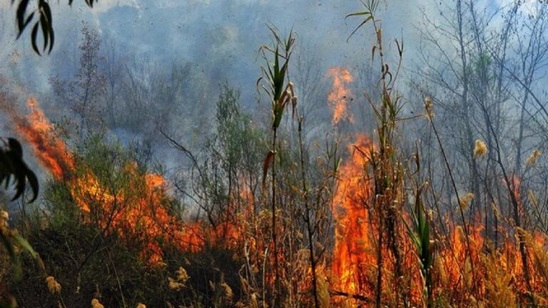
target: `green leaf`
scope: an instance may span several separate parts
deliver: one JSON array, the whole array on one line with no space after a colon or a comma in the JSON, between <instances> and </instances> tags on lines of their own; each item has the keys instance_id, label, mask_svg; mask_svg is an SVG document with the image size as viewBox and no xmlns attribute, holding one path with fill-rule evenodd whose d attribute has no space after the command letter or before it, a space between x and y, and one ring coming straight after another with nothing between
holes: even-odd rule
<instances>
[{"instance_id":1,"label":"green leaf","mask_svg":"<svg viewBox=\"0 0 548 308\"><path fill-rule=\"evenodd\" d=\"M33 191L33 196L29 202L31 202L35 201L38 195L39 190L39 186L38 179L34 172L31 170L27 168L27 172L26 176L29 183L31 187L32 193Z\"/></svg>"},{"instance_id":2,"label":"green leaf","mask_svg":"<svg viewBox=\"0 0 548 308\"><path fill-rule=\"evenodd\" d=\"M400 42L396 39L394 39L397 46L398 52L400 58L403 56L404 46L403 38L400 45Z\"/></svg>"},{"instance_id":3,"label":"green leaf","mask_svg":"<svg viewBox=\"0 0 548 308\"><path fill-rule=\"evenodd\" d=\"M42 29L43 43L43 50L46 50L49 40L48 27L47 20L42 16L41 15L40 22L40 28Z\"/></svg>"},{"instance_id":4,"label":"green leaf","mask_svg":"<svg viewBox=\"0 0 548 308\"><path fill-rule=\"evenodd\" d=\"M25 250L34 258L36 258L39 256L37 252L35 251L27 240L20 235L18 234L14 234L13 237L14 240Z\"/></svg>"},{"instance_id":5,"label":"green leaf","mask_svg":"<svg viewBox=\"0 0 548 308\"><path fill-rule=\"evenodd\" d=\"M372 20L375 22L374 16L373 15L376 10L379 3L379 1L375 0L367 0L366 2L362 1L363 6L364 4L365 9L364 11L353 13L346 15L345 19L352 17L367 16L352 32L347 39L347 41L363 26L367 23Z\"/></svg>"},{"instance_id":6,"label":"green leaf","mask_svg":"<svg viewBox=\"0 0 548 308\"><path fill-rule=\"evenodd\" d=\"M21 267L20 265L20 261L15 252L13 244L10 242L9 238L12 237L10 234L5 231L1 231L0 234L0 240L2 244L8 253L9 256L11 260L14 265L14 271L15 279L19 279L22 273Z\"/></svg>"},{"instance_id":7,"label":"green leaf","mask_svg":"<svg viewBox=\"0 0 548 308\"><path fill-rule=\"evenodd\" d=\"M53 47L54 43L54 35L52 15L51 10L49 5L46 1L42 1L40 8L40 11L43 13L42 16L44 18L44 22L42 24L44 36L44 50L45 50L48 44L47 43L49 40L49 48L48 53L50 53Z\"/></svg>"},{"instance_id":8,"label":"green leaf","mask_svg":"<svg viewBox=\"0 0 548 308\"><path fill-rule=\"evenodd\" d=\"M44 41L43 51L51 52L54 45L54 35L53 20L50 6L47 0L38 0L38 9L40 17L39 21L35 23L31 32L31 42L33 50L39 55L41 54L37 45L38 31L38 27L41 27ZM30 13L29 16L26 16L30 0L19 0L16 11L16 20L18 32L17 35L17 39L19 38L34 18L34 12ZM85 0L85 2L91 9L98 0ZM73 0L68 1L69 6L73 4ZM15 0L11 0L12 6L15 2Z\"/></svg>"},{"instance_id":9,"label":"green leaf","mask_svg":"<svg viewBox=\"0 0 548 308\"><path fill-rule=\"evenodd\" d=\"M20 235L12 232L8 230L0 230L0 241L8 253L12 263L14 264L14 273L15 279L20 279L22 272L21 264L20 260L15 252L14 245L11 240L14 240L22 249L27 251L35 259L39 259L39 255L32 247L29 242Z\"/></svg>"},{"instance_id":10,"label":"green leaf","mask_svg":"<svg viewBox=\"0 0 548 308\"><path fill-rule=\"evenodd\" d=\"M367 11L363 11L363 12L352 13L345 16L345 19L349 17L357 16L370 15L371 15L371 13Z\"/></svg>"},{"instance_id":11,"label":"green leaf","mask_svg":"<svg viewBox=\"0 0 548 308\"><path fill-rule=\"evenodd\" d=\"M288 92L289 84L286 83L288 72L289 60L292 53L292 47L295 39L292 31L285 41L281 39L276 30L272 27L268 26L274 39L273 47L263 46L260 49L263 57L266 62L265 66L261 67L262 77L257 80L257 85L264 81L262 86L270 97L271 101L273 118L272 128L275 129L279 126L282 119L284 109L291 101L294 106L297 102L293 100L293 92L291 86L291 93Z\"/></svg>"},{"instance_id":12,"label":"green leaf","mask_svg":"<svg viewBox=\"0 0 548 308\"><path fill-rule=\"evenodd\" d=\"M351 33L347 39L347 41L363 26L368 22L373 19L373 16L369 16L356 27Z\"/></svg>"}]
</instances>

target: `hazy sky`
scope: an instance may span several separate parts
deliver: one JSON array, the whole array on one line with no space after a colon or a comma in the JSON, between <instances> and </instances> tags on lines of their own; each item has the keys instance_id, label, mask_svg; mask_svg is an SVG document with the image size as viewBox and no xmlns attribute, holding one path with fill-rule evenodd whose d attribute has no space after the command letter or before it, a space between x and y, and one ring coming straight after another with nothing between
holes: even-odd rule
<instances>
[{"instance_id":1,"label":"hazy sky","mask_svg":"<svg viewBox=\"0 0 548 308\"><path fill-rule=\"evenodd\" d=\"M73 43L83 20L96 24L102 32L132 52L143 53L161 58L170 57L204 60L204 52L209 48L249 55L253 54L260 44L268 42L267 24L277 26L283 34L292 28L299 34L301 43L315 46L324 62L353 62L364 56L356 52L360 47L364 51L369 49L369 43L362 38L355 38L347 44L346 39L355 26L359 23L359 18L344 19L345 15L362 10L363 6L360 0L331 1L321 0L189 0L182 1L174 0L101 0L90 10L80 1L75 1L71 9L66 5L66 1L52 2L58 44L55 52L67 53L66 47L60 52L63 42L68 40ZM432 0L415 0L411 1L387 0L382 3L378 15L382 19L386 39L403 36L407 44L410 55L417 38L417 32L415 28L422 19L424 12L434 19L436 14L435 5L443 2ZM29 47L28 38L13 42L14 24L13 18L14 8L5 1L0 6L2 13L2 22L1 27L3 46L0 56L4 58L16 48L23 55ZM508 4L515 0L484 0L477 2L479 6L500 6ZM208 45L211 34L220 33L224 36L217 39L216 44ZM527 0L523 9L532 9L539 0Z\"/></svg>"},{"instance_id":2,"label":"hazy sky","mask_svg":"<svg viewBox=\"0 0 548 308\"><path fill-rule=\"evenodd\" d=\"M349 36L364 17L353 17L345 19L346 15L361 11L363 7L361 0L131 0L100 0L93 9L86 7L83 0L76 0L71 8L66 0L50 1L54 14L54 25L56 32L56 44L51 55L38 56L31 51L29 30L20 40L15 40L15 8L4 1L0 3L0 75L7 76L9 81L16 82L23 101L27 95L41 94L51 92L50 77L68 72L75 72L79 64L79 43L83 21L99 30L104 40L114 44L121 57L134 56L137 63L156 62L168 69L172 64L191 63L194 69L202 73L209 83L207 91L218 91L219 85L225 82L241 91L243 104L255 106L256 80L261 74L260 67L263 63L257 53L259 46L272 42L267 25L277 27L283 37L292 29L297 33L297 50L312 53L308 56L319 68L319 77L324 78L329 67L334 66L354 67L362 63L369 63L374 42L371 28L368 24L349 40ZM405 45L404 56L404 66L411 69L416 64L420 23L425 17L434 21L443 19L437 9L438 5L453 6L455 2L448 0L386 0L380 7L377 17L382 20L383 34L387 53L395 54L393 38L403 39ZM475 5L492 9L511 4L514 0L478 0ZM540 4L535 0L527 0L522 9L534 13L534 6ZM9 134L0 127L0 137ZM53 99L49 106L57 106Z\"/></svg>"},{"instance_id":3,"label":"hazy sky","mask_svg":"<svg viewBox=\"0 0 548 308\"><path fill-rule=\"evenodd\" d=\"M2 19L0 27L2 45L0 49L1 71L11 77L24 81L29 93L39 93L49 89L48 79L52 74L72 70L78 65L78 44L82 20L98 28L104 39L113 42L122 55L134 55L142 61L156 61L166 65L189 62L209 76L213 85L228 81L231 85L240 89L254 89L256 80L260 75L259 67L262 63L257 55L258 46L271 42L267 25L278 27L282 36L292 28L298 35L297 44L300 49L308 48L325 73L330 66L351 66L370 61L370 52L373 41L371 27L365 27L349 40L348 36L361 21L361 17L344 18L348 14L361 11L363 6L360 0L330 1L322 0L176 0L100 0L92 10L85 6L83 1L75 1L72 7L66 6L66 1L52 1L56 34L56 45L51 55L40 57L33 54L29 41L30 33L26 33L20 40L15 41L14 7L4 4L0 6ZM436 6L440 4L449 5L453 3L430 0L389 0L381 4L378 16L383 22L384 37L388 51L393 38L403 39L405 44L404 65L412 68L419 40L417 28L425 15L434 20L440 18ZM496 7L509 4L514 0L479 0L476 5ZM527 0L526 8L533 8L537 0Z\"/></svg>"},{"instance_id":4,"label":"hazy sky","mask_svg":"<svg viewBox=\"0 0 548 308\"><path fill-rule=\"evenodd\" d=\"M348 66L362 61L368 56L371 45L371 28L363 29L347 43L348 36L359 22L361 17L344 19L346 15L363 9L361 1L289 0L270 1L266 0L189 0L185 1L167 0L156 1L144 0L101 0L92 9L86 8L82 1L75 1L71 8L63 1L51 3L54 14L54 25L57 32L53 56L60 55L71 58L77 51L77 43L82 19L97 26L104 36L113 41L125 52L168 61L182 61L205 62L215 57L226 57L225 61L231 61L243 67L259 66L256 62L258 46L269 42L269 33L266 25L272 25L280 29L282 34L292 29L298 34L297 44L311 46L324 64ZM399 0L382 4L378 14L383 21L386 40L404 36L409 52L416 40L415 23L422 18L420 8L428 8L432 0L403 1ZM4 23L2 39L13 44L3 44L1 56L5 58L16 50L20 55L29 55L29 66L34 66L38 58L30 52L29 34L14 43L13 7L3 7ZM35 76L48 75L50 59L39 58L40 66ZM43 79L35 85L43 84Z\"/></svg>"}]
</instances>

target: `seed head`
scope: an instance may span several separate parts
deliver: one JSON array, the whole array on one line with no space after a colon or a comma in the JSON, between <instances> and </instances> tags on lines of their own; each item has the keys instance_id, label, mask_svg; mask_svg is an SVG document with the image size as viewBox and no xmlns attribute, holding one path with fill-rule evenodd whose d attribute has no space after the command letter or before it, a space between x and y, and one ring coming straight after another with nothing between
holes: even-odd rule
<instances>
[{"instance_id":1,"label":"seed head","mask_svg":"<svg viewBox=\"0 0 548 308\"><path fill-rule=\"evenodd\" d=\"M178 290L184 287L184 284L177 281L170 277L168 277L168 285L170 289L174 290Z\"/></svg>"},{"instance_id":2,"label":"seed head","mask_svg":"<svg viewBox=\"0 0 548 308\"><path fill-rule=\"evenodd\" d=\"M470 204L472 200L475 196L473 193L467 193L466 195L460 198L459 199L459 206L460 206L462 210L466 209Z\"/></svg>"},{"instance_id":3,"label":"seed head","mask_svg":"<svg viewBox=\"0 0 548 308\"><path fill-rule=\"evenodd\" d=\"M53 276L48 276L46 279L47 288L51 294L60 294L61 290L61 285L57 282Z\"/></svg>"},{"instance_id":4,"label":"seed head","mask_svg":"<svg viewBox=\"0 0 548 308\"><path fill-rule=\"evenodd\" d=\"M431 120L432 119L434 115L432 105L432 100L428 95L424 100L424 105L426 112L426 117Z\"/></svg>"},{"instance_id":5,"label":"seed head","mask_svg":"<svg viewBox=\"0 0 548 308\"><path fill-rule=\"evenodd\" d=\"M7 211L3 210L1 210L0 213L0 224L4 226L8 226L9 214Z\"/></svg>"},{"instance_id":6,"label":"seed head","mask_svg":"<svg viewBox=\"0 0 548 308\"><path fill-rule=\"evenodd\" d=\"M91 302L92 308L104 308L104 307L99 301L99 300L94 298Z\"/></svg>"},{"instance_id":7,"label":"seed head","mask_svg":"<svg viewBox=\"0 0 548 308\"><path fill-rule=\"evenodd\" d=\"M478 158L482 157L486 155L488 151L486 144L481 140L479 140L479 139L475 141L475 148L474 146L473 154L474 158Z\"/></svg>"},{"instance_id":8,"label":"seed head","mask_svg":"<svg viewBox=\"0 0 548 308\"><path fill-rule=\"evenodd\" d=\"M187 273L185 269L182 267L178 267L180 268L176 271L177 275L177 279L179 283L180 282L184 284L190 277Z\"/></svg>"},{"instance_id":9,"label":"seed head","mask_svg":"<svg viewBox=\"0 0 548 308\"><path fill-rule=\"evenodd\" d=\"M223 291L225 299L230 300L233 298L233 292L229 285L224 282L223 281L220 285Z\"/></svg>"},{"instance_id":10,"label":"seed head","mask_svg":"<svg viewBox=\"0 0 548 308\"><path fill-rule=\"evenodd\" d=\"M543 153L539 150L537 149L533 151L526 161L526 166L529 167L536 165L536 164L538 157Z\"/></svg>"}]
</instances>

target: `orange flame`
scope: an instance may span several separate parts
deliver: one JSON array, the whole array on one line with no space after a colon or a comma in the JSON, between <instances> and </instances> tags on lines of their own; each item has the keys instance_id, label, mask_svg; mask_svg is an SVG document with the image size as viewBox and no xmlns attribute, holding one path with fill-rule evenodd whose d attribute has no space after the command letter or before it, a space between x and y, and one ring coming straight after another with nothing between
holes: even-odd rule
<instances>
[{"instance_id":1,"label":"orange flame","mask_svg":"<svg viewBox=\"0 0 548 308\"><path fill-rule=\"evenodd\" d=\"M347 104L348 104L348 100L351 95L351 91L345 87L352 82L353 78L349 70L345 68L333 67L328 70L327 75L328 76L333 78L333 84L332 89L328 96L328 101L333 111L332 124L335 125L344 120L353 123L354 119L350 113L349 115Z\"/></svg>"},{"instance_id":2,"label":"orange flame","mask_svg":"<svg viewBox=\"0 0 548 308\"><path fill-rule=\"evenodd\" d=\"M482 301L499 296L500 288L504 288L518 300L533 290L536 294L545 294L546 283L539 260L543 258L548 259L546 250L547 234L510 229L505 231L506 237L498 250L492 251L484 234L484 227L480 222L468 225L467 236L463 227L457 226L446 235L440 235L432 241L434 263L430 271L433 277L433 282L429 291L434 298L441 296L452 299L457 306L470 305L470 298ZM339 183L333 201L333 214L335 221L335 239L333 255L331 263L331 290L342 297L332 297L332 303L337 306L344 305L356 306L374 302L376 289L377 257L378 248L376 240L379 231L376 219L368 212L367 203L372 196L374 183L367 175L366 168L369 163L367 154L375 150L375 146L365 135L360 135L348 149L353 153L352 158L341 165ZM402 265L405 270L403 279L409 287L408 299L413 306L419 306L425 303L424 278L421 273L421 266L416 249L409 236L401 235L400 248L403 256ZM383 248L384 261L382 267L385 273L382 279L382 301L388 301L391 291L385 290L401 280L392 276L394 260L387 249ZM527 280L519 249L519 239L516 232L525 232L526 236L529 271ZM548 303L545 299L538 297L538 303ZM408 220L410 216L404 212L403 219ZM518 179L513 179L513 185L517 186ZM530 270L540 267L541 270Z\"/></svg>"},{"instance_id":3,"label":"orange flame","mask_svg":"<svg viewBox=\"0 0 548 308\"><path fill-rule=\"evenodd\" d=\"M331 262L331 292L344 297L332 298L332 304L357 306L366 303L372 304L376 295L379 250L383 259L381 266L384 273L382 279L381 302L387 303L397 295L386 289L404 282L407 289L407 298L413 306L423 306L426 300L425 278L422 273L418 248L403 228L398 231L400 240L398 247L401 252L401 264L405 277L395 277L393 264L396 260L387 247L378 247L377 239L380 231L378 213L370 212L367 204L372 200L374 183L367 173L366 169L369 163L368 155L375 150L375 145L363 134L348 148L354 155L339 168L339 183L333 201L333 216L335 220L335 237L333 254ZM461 226L456 226L446 234L436 234L433 223L429 243L434 264L428 270L432 277L429 293L432 298L442 297L450 299L455 305L471 305L470 297L477 301L485 301L487 296L498 297L501 288L507 288L509 293L515 296L514 302L527 297L528 292L532 291L536 294L546 294L546 276L539 273L548 271L540 264L540 270L529 270L528 274L524 273L524 265L520 254L518 232L527 233L527 263L529 269L539 268L539 257L548 260L546 249L547 235L536 232L531 233L508 226L508 230L498 230L506 233L506 238L496 251L492 249L484 233L484 227L478 220L468 225L468 235ZM354 121L347 108L347 100L350 93L345 87L353 80L348 69L333 68L328 71L328 76L333 76L333 89L329 95L328 100L333 110L332 124L336 125L341 121ZM519 178L513 177L508 188L518 198L520 215L526 215L519 190L520 184ZM400 214L409 226L409 215L405 210ZM547 300L539 297L537 302L545 304Z\"/></svg>"},{"instance_id":4,"label":"orange flame","mask_svg":"<svg viewBox=\"0 0 548 308\"><path fill-rule=\"evenodd\" d=\"M262 264L268 242L263 240L260 220L269 221L265 214L254 213L253 204L255 198L249 189L242 189L239 195L231 196L231 202L241 202L245 207L239 210L236 204L229 204L227 220L219 223L216 228L205 228L201 223L185 223L170 213L166 204L169 200L165 178L156 174L142 174L132 162L123 167L129 175L128 189L122 192L111 189L90 171L79 174L75 172L74 160L63 141L52 137L52 126L38 106L36 100L29 98L28 103L31 113L27 118L12 114L18 132L30 143L42 165L52 172L55 179L67 181L73 198L82 211L86 223L94 221L108 232L117 232L127 241L144 246L142 257L152 263L163 261L162 243L167 243L184 250L196 252L201 251L207 243L220 243L223 247L244 246L250 257L249 264ZM482 233L483 225L468 225L470 245L466 244L466 235L462 227L456 227L446 235L437 235L433 238L434 264L431 269L433 280L431 294L447 299L454 306L462 306L472 303L464 301L472 298L480 302L491 292L497 292L499 287L507 288L524 299L530 290L538 294L545 294L546 278L539 270L529 272L529 287L526 282L515 232L508 231L500 249L496 251L486 252L487 242ZM331 290L342 294L370 299L374 298L375 287L373 275L377 267L375 238L378 231L364 201L372 198L373 184L366 171L369 161L367 154L375 150L375 145L363 134L349 148L352 157L340 167L340 181L333 200L333 216L336 222L334 247L331 264ZM411 290L409 299L413 306L422 306L424 287L418 257L408 237L401 244L405 273ZM520 231L527 235L528 264L530 269L539 268L540 258L548 258L546 251L548 240L546 234ZM386 288L390 285L383 281L390 279L394 282L400 279L384 275L382 285ZM393 261L388 258L382 268L390 272L387 264ZM492 285L496 279L503 281L501 285ZM538 304L548 304L547 300L540 298ZM476 284L477 292L471 293L472 284ZM519 179L515 178L514 187L519 187ZM301 289L307 289L304 282ZM260 271L253 265L252 270ZM320 265L318 271L324 271Z\"/></svg>"},{"instance_id":5,"label":"orange flame","mask_svg":"<svg viewBox=\"0 0 548 308\"><path fill-rule=\"evenodd\" d=\"M81 209L85 215L85 221L89 223L93 220L108 233L115 231L125 238L136 242L146 247L142 256L152 262L158 262L162 260L162 251L159 243L168 242L179 248L192 251L200 250L203 246L206 238L215 236L206 236L200 224L185 224L178 218L170 214L165 204L169 201L165 188L165 180L162 176L155 174L142 174L138 172L135 164L126 165L124 171L131 175L125 191L117 191L104 185L90 170L80 175L75 172L74 161L64 142L59 139L53 137L53 126L39 107L36 99L30 98L27 103L31 113L26 117L22 117L13 112L9 112L15 123L16 131L28 141L40 163L58 180L65 180L76 203Z\"/></svg>"},{"instance_id":6,"label":"orange flame","mask_svg":"<svg viewBox=\"0 0 548 308\"><path fill-rule=\"evenodd\" d=\"M16 132L23 136L30 144L40 163L53 174L56 179L61 179L66 178L68 172L74 168L73 161L68 152L64 143L59 139L52 137L52 125L42 111L37 105L37 101L33 98L28 98L27 103L31 113L25 118L19 116L13 112L10 113L15 123Z\"/></svg>"},{"instance_id":7,"label":"orange flame","mask_svg":"<svg viewBox=\"0 0 548 308\"><path fill-rule=\"evenodd\" d=\"M362 201L368 199L372 193L372 182L365 177L366 173L364 172L368 162L366 157L362 154L371 150L373 146L370 140L364 135L359 135L356 142L350 145L349 149L353 154L351 159L341 166L340 173L341 177L339 185L334 197L334 210L333 214L336 221L334 254L332 264L332 271L334 276L339 278L334 283L334 289L351 294L359 294L360 290L360 273L363 273L364 267L375 264L371 252L373 248L372 244L368 239L368 234L372 233L368 213Z\"/></svg>"}]
</instances>

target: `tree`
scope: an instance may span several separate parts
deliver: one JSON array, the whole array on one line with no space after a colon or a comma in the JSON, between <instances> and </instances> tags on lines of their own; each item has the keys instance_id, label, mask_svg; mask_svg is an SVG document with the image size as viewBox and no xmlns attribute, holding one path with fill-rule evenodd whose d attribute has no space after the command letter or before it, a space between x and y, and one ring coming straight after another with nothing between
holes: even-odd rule
<instances>
[{"instance_id":1,"label":"tree","mask_svg":"<svg viewBox=\"0 0 548 308\"><path fill-rule=\"evenodd\" d=\"M430 182L437 187L450 187L446 190L449 201L455 197L466 234L466 225L480 218L484 220L485 234L492 240L496 249L500 231L498 223L505 223L508 227L506 232L516 232L527 288L531 291L529 258L522 229L527 226L527 200L524 196L528 168L523 156L525 149L545 146L546 123L546 109L535 94L535 85L546 62L548 47L544 33L548 25L545 5L538 5L533 13L519 0L494 11L490 6L482 7L475 1L459 0L454 2L454 7L438 7L440 13L438 21L424 14L425 22L421 28L423 62L416 79L423 79L422 93L432 96L436 111L436 118L430 121L445 124L440 131L433 131L438 139L449 140L448 156L442 155L448 166L441 172L431 172L443 176L443 172L455 174L455 181L446 176L445 183ZM461 203L460 196L470 192L473 200L469 209ZM475 150L484 140L489 152L482 159ZM448 160L456 167L450 171ZM435 165L434 161L427 161L425 165ZM463 211L468 212L468 218L464 217ZM530 300L534 305L534 296ZM452 207L447 207L452 214Z\"/></svg>"},{"instance_id":2,"label":"tree","mask_svg":"<svg viewBox=\"0 0 548 308\"><path fill-rule=\"evenodd\" d=\"M101 61L99 69L104 72L105 94L105 103L108 116L107 120L112 127L116 127L119 119L115 116L117 102L121 99L120 95L122 84L121 80L124 75L125 62L127 59L122 56L119 49L112 39L107 38L103 40L103 61Z\"/></svg>"},{"instance_id":3,"label":"tree","mask_svg":"<svg viewBox=\"0 0 548 308\"><path fill-rule=\"evenodd\" d=\"M76 80L72 81L61 80L57 78L50 79L54 92L58 96L79 116L80 120L79 126L80 138L82 138L84 134L92 124L96 124L103 117L99 113L101 108L98 108L98 103L105 94L104 75L99 69L99 63L103 61L100 51L101 40L98 31L89 27L85 23L81 31L83 36L79 49L81 50L80 65L76 75Z\"/></svg>"}]
</instances>

